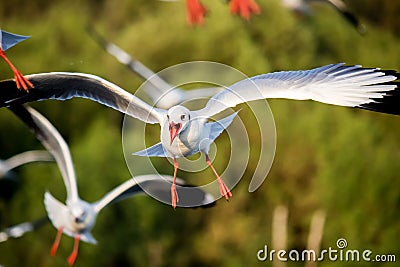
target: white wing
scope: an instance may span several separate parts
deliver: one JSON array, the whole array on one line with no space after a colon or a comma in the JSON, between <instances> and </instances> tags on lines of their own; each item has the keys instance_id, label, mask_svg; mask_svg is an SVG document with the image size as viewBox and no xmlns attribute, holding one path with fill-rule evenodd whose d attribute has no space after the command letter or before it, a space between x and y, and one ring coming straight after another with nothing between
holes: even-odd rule
<instances>
[{"instance_id":1,"label":"white wing","mask_svg":"<svg viewBox=\"0 0 400 267\"><path fill-rule=\"evenodd\" d=\"M122 200L121 196L125 194L127 194L127 190L128 191L130 192L128 196L125 197L133 196L137 194L141 194L144 193L137 184L135 180L134 179L130 179L118 186L108 193L101 199L93 204L94 209L97 213L106 206L111 203L117 202L117 200Z\"/></svg>"},{"instance_id":2,"label":"white wing","mask_svg":"<svg viewBox=\"0 0 400 267\"><path fill-rule=\"evenodd\" d=\"M75 172L69 148L62 136L52 124L43 116L38 112L32 108L20 105L10 107L11 110L34 132L36 137L53 156L57 163L63 178L67 193L67 204L70 201L74 201L79 199L77 189Z\"/></svg>"},{"instance_id":3,"label":"white wing","mask_svg":"<svg viewBox=\"0 0 400 267\"><path fill-rule=\"evenodd\" d=\"M163 199L169 198L171 182L173 181L173 177L166 175L150 174L148 175L143 175L132 178L128 180L122 184L118 186L107 194L100 200L97 202L93 203L94 211L99 212L103 208L108 205L136 195L146 194L144 190L148 190L158 195L161 194L166 194L169 196ZM197 203L202 203L206 205L210 204L216 200L209 194L198 188L194 187L190 188L190 192L191 196L186 196L187 193L183 191L181 192L179 186L177 189L180 197L180 201L185 202L184 201L189 199L189 197L198 199ZM186 183L181 179L177 178L176 181L177 185L186 186Z\"/></svg>"},{"instance_id":4,"label":"white wing","mask_svg":"<svg viewBox=\"0 0 400 267\"><path fill-rule=\"evenodd\" d=\"M65 223L69 221L68 219L68 215L69 211L66 205L65 205L56 199L48 192L45 193L44 201L46 212L47 210L48 217L55 228L59 229L60 228L65 228Z\"/></svg>"},{"instance_id":5,"label":"white wing","mask_svg":"<svg viewBox=\"0 0 400 267\"><path fill-rule=\"evenodd\" d=\"M221 87L214 87L188 90L184 90L171 85L138 60L129 55L128 53L113 43L106 40L93 29L89 27L88 31L89 33L99 45L111 55L115 57L118 61L129 68L133 72L139 76L143 81L147 81L145 88L145 91L156 105L161 108L166 109L179 104L187 100L206 97L210 97L220 91Z\"/></svg>"},{"instance_id":6,"label":"white wing","mask_svg":"<svg viewBox=\"0 0 400 267\"><path fill-rule=\"evenodd\" d=\"M7 106L35 101L48 100L46 99L66 100L75 97L86 98L110 107L124 113L148 123L158 123L162 122L163 114L167 112L160 109L154 108L140 99L124 90L118 86L106 80L94 75L81 73L59 72L53 72L49 73L44 73L28 75L24 76L35 86L28 91L22 90L17 90L15 83L12 79L6 80L0 82L0 106Z\"/></svg>"},{"instance_id":7,"label":"white wing","mask_svg":"<svg viewBox=\"0 0 400 267\"><path fill-rule=\"evenodd\" d=\"M11 170L21 165L33 162L42 161L54 161L53 157L49 152L45 151L37 150L38 151L33 150L31 151L27 151L13 156L8 159L3 161L2 163L7 169L7 171Z\"/></svg>"},{"instance_id":8,"label":"white wing","mask_svg":"<svg viewBox=\"0 0 400 267\"><path fill-rule=\"evenodd\" d=\"M18 238L22 236L26 233L32 231L33 231L43 226L50 221L46 218L48 217L44 217L34 221L21 223L7 228L4 230L0 232L0 242L4 242L11 238Z\"/></svg>"},{"instance_id":9,"label":"white wing","mask_svg":"<svg viewBox=\"0 0 400 267\"><path fill-rule=\"evenodd\" d=\"M152 146L137 152L132 153L132 155L135 155L145 157L170 157L170 156L166 150L164 148L161 142L158 143Z\"/></svg>"},{"instance_id":10,"label":"white wing","mask_svg":"<svg viewBox=\"0 0 400 267\"><path fill-rule=\"evenodd\" d=\"M107 205L136 195L145 194L141 186L143 186L146 184L152 186L156 186L160 183L165 183L159 175L145 175L139 176L128 180L122 184L118 186L108 193L99 201L93 204L96 212L98 212ZM184 182L178 178L176 182L183 184Z\"/></svg>"},{"instance_id":11,"label":"white wing","mask_svg":"<svg viewBox=\"0 0 400 267\"><path fill-rule=\"evenodd\" d=\"M333 64L309 70L301 71L284 71L260 75L237 82L230 87L211 98L203 109L194 112L198 117L209 117L222 111L230 107L234 107L239 104L255 100L273 98L281 98L299 100L312 100L324 103L342 106L354 107L373 110L379 112L396 114L400 113L399 101L397 92L399 87L399 82L396 81L399 74L395 71L382 71L376 68L363 68L360 66L346 66L343 63L339 64ZM393 103L394 98L398 103Z\"/></svg>"}]
</instances>

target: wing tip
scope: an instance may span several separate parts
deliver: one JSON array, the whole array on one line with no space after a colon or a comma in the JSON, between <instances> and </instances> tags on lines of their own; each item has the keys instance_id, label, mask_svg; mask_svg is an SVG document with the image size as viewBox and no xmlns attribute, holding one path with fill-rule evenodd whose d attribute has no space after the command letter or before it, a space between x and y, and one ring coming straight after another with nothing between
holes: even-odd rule
<instances>
[{"instance_id":1,"label":"wing tip","mask_svg":"<svg viewBox=\"0 0 400 267\"><path fill-rule=\"evenodd\" d=\"M394 70L375 70L384 73L384 76L393 76L397 78L392 81L380 84L383 85L395 85L394 89L387 92L383 93L382 98L373 98L371 102L359 105L357 108L388 114L395 115L400 115L400 73Z\"/></svg>"},{"instance_id":2,"label":"wing tip","mask_svg":"<svg viewBox=\"0 0 400 267\"><path fill-rule=\"evenodd\" d=\"M181 207L189 208L187 207L194 208L208 208L212 207L216 205L217 199L211 194L198 187L191 184L185 184L185 187L187 187L193 190L191 195L186 200L189 204L188 206L184 205ZM196 205L192 207L192 201L195 200ZM201 201L198 200L199 196L203 196L202 197ZM195 196L197 195L198 197Z\"/></svg>"},{"instance_id":3,"label":"wing tip","mask_svg":"<svg viewBox=\"0 0 400 267\"><path fill-rule=\"evenodd\" d=\"M89 231L85 231L87 232L81 233L81 240L88 243L95 244L96 246L97 242L97 241Z\"/></svg>"},{"instance_id":4,"label":"wing tip","mask_svg":"<svg viewBox=\"0 0 400 267\"><path fill-rule=\"evenodd\" d=\"M216 200L213 195L209 193L205 193L204 199L201 207L203 208L207 208L212 207L216 205Z\"/></svg>"}]
</instances>

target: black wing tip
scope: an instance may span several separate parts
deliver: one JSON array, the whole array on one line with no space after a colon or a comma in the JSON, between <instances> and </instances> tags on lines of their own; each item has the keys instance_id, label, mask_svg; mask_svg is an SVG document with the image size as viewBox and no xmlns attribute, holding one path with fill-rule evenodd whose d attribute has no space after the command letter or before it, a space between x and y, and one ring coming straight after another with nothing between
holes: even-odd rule
<instances>
[{"instance_id":1,"label":"black wing tip","mask_svg":"<svg viewBox=\"0 0 400 267\"><path fill-rule=\"evenodd\" d=\"M108 43L103 37L91 24L87 24L85 28L86 30L86 31L93 40L104 49L107 47Z\"/></svg>"},{"instance_id":2,"label":"black wing tip","mask_svg":"<svg viewBox=\"0 0 400 267\"><path fill-rule=\"evenodd\" d=\"M393 91L386 92L382 98L377 98L373 99L373 102L368 103L358 106L358 108L372 111L376 112L389 114L394 115L400 115L400 73L394 70L376 70L385 73L385 76L391 75L396 77L396 80L389 82L383 83L381 84L388 85L394 85L396 86Z\"/></svg>"},{"instance_id":3,"label":"black wing tip","mask_svg":"<svg viewBox=\"0 0 400 267\"><path fill-rule=\"evenodd\" d=\"M34 229L37 229L42 227L51 221L49 220L48 216L44 216L38 219L33 222L32 223Z\"/></svg>"},{"instance_id":4,"label":"black wing tip","mask_svg":"<svg viewBox=\"0 0 400 267\"><path fill-rule=\"evenodd\" d=\"M217 202L214 200L215 201L211 202L195 206L182 206L182 208L197 209L204 209L215 207ZM179 207L179 202L178 205Z\"/></svg>"},{"instance_id":5,"label":"black wing tip","mask_svg":"<svg viewBox=\"0 0 400 267\"><path fill-rule=\"evenodd\" d=\"M27 103L27 102L40 101L42 97L46 94L44 90L51 85L51 79L56 80L64 76L56 73L40 73L38 74L25 75L26 78L33 84L33 88L29 89L29 91L23 90L18 89L16 83L14 79L8 79L0 81L0 107L8 107L12 105L19 105ZM50 93L57 92L57 88L56 88Z\"/></svg>"},{"instance_id":6,"label":"black wing tip","mask_svg":"<svg viewBox=\"0 0 400 267\"><path fill-rule=\"evenodd\" d=\"M376 72L380 72L384 73L384 76L395 76L396 78L396 80L395 81L400 79L400 72L396 71L398 70L388 69L382 69L384 70L377 68L375 70ZM398 84L398 82L394 82L397 84ZM385 82L384 84L386 84Z\"/></svg>"},{"instance_id":7,"label":"black wing tip","mask_svg":"<svg viewBox=\"0 0 400 267\"><path fill-rule=\"evenodd\" d=\"M360 21L357 17L356 15L351 12L347 11L343 11L342 13L345 18L356 30L360 35L365 35L367 32L366 26L362 23Z\"/></svg>"},{"instance_id":8,"label":"black wing tip","mask_svg":"<svg viewBox=\"0 0 400 267\"><path fill-rule=\"evenodd\" d=\"M200 208L207 208L214 207L217 203L216 199L210 194L209 193L205 193L204 200L204 204L201 205Z\"/></svg>"},{"instance_id":9,"label":"black wing tip","mask_svg":"<svg viewBox=\"0 0 400 267\"><path fill-rule=\"evenodd\" d=\"M188 203L184 203L183 207L186 208L196 209L199 208L203 209L204 208L210 208L214 206L215 206L217 201L213 195L201 189L194 185L190 184L186 184L183 186L191 188L196 191L192 191L193 195L189 196L183 195L183 202L187 202ZM198 203L197 202L201 196L202 198L202 202L198 204L200 205L193 206L190 204L194 203ZM191 198L193 197L194 199Z\"/></svg>"}]
</instances>

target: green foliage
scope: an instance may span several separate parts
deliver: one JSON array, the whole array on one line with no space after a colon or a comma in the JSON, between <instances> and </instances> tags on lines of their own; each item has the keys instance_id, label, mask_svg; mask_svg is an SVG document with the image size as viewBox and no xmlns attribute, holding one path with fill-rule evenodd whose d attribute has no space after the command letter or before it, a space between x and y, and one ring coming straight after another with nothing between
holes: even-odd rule
<instances>
[{"instance_id":1,"label":"green foliage","mask_svg":"<svg viewBox=\"0 0 400 267\"><path fill-rule=\"evenodd\" d=\"M400 153L399 125L397 117L307 102L272 100L271 105L277 128L277 151L271 171L261 188L252 194L246 191L256 164L251 162L238 186L233 191L233 199L228 203L222 200L212 209L177 210L144 196L118 203L101 212L93 232L99 245L82 244L76 266L225 266L266 265L257 261L256 252L266 244L271 245L271 218L274 207L281 203L289 206L289 233L288 248L305 248L311 214L319 208L328 212L323 240L323 247L335 246L336 239L344 236L352 249L369 249L377 253L394 253L400 258L398 242L400 197L399 163ZM225 1L205 1L211 10L204 27L189 28L185 23L184 1L170 3L144 0L89 1L5 1L0 12L3 30L33 36L6 52L23 74L54 71L71 71L92 73L110 80L133 93L141 81L95 44L84 29L90 23L102 33L155 71L180 63L195 60L206 60L225 63L251 76L276 70L306 69L337 62L400 70L399 19L392 12L400 7L398 1L348 1L367 26L367 35L361 36L329 6L316 5L314 17L299 18L281 7L278 0L259 1L263 12L247 22L230 15ZM88 100L75 99L66 102L48 101L32 104L54 123L70 145L78 178L78 187L83 200L94 201L131 176L123 158L121 139L122 114ZM0 226L4 227L45 215L43 196L46 189L60 200L65 200L65 190L56 163L26 165L18 169L18 189L10 200L0 199ZM72 239L64 235L58 255L52 259L48 253L57 230L50 225L19 239L0 244L0 266L63 266L72 248ZM0 136L1 159L22 151L41 147L28 130L6 108L0 111L0 121L3 126ZM207 168L199 174L178 173L195 184L202 184L213 175ZM228 141L226 135L218 139L217 171L224 167L224 148ZM172 167L167 161L157 160L157 167L172 175ZM11 78L12 72L2 62L0 79ZM354 266L345 262L332 262L326 266ZM255 125L255 120L245 123L249 130ZM246 118L249 111L245 107L240 115ZM304 263L294 263L289 266L302 266Z\"/></svg>"}]
</instances>

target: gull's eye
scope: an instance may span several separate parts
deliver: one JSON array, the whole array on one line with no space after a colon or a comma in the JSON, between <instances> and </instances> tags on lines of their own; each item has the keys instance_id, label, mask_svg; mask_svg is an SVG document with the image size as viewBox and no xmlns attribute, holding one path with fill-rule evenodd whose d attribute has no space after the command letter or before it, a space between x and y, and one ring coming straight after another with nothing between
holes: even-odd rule
<instances>
[{"instance_id":1,"label":"gull's eye","mask_svg":"<svg viewBox=\"0 0 400 267\"><path fill-rule=\"evenodd\" d=\"M170 118L168 114L167 117L168 121Z\"/></svg>"},{"instance_id":2,"label":"gull's eye","mask_svg":"<svg viewBox=\"0 0 400 267\"><path fill-rule=\"evenodd\" d=\"M186 119L186 115L181 115L181 120L185 120Z\"/></svg>"}]
</instances>

